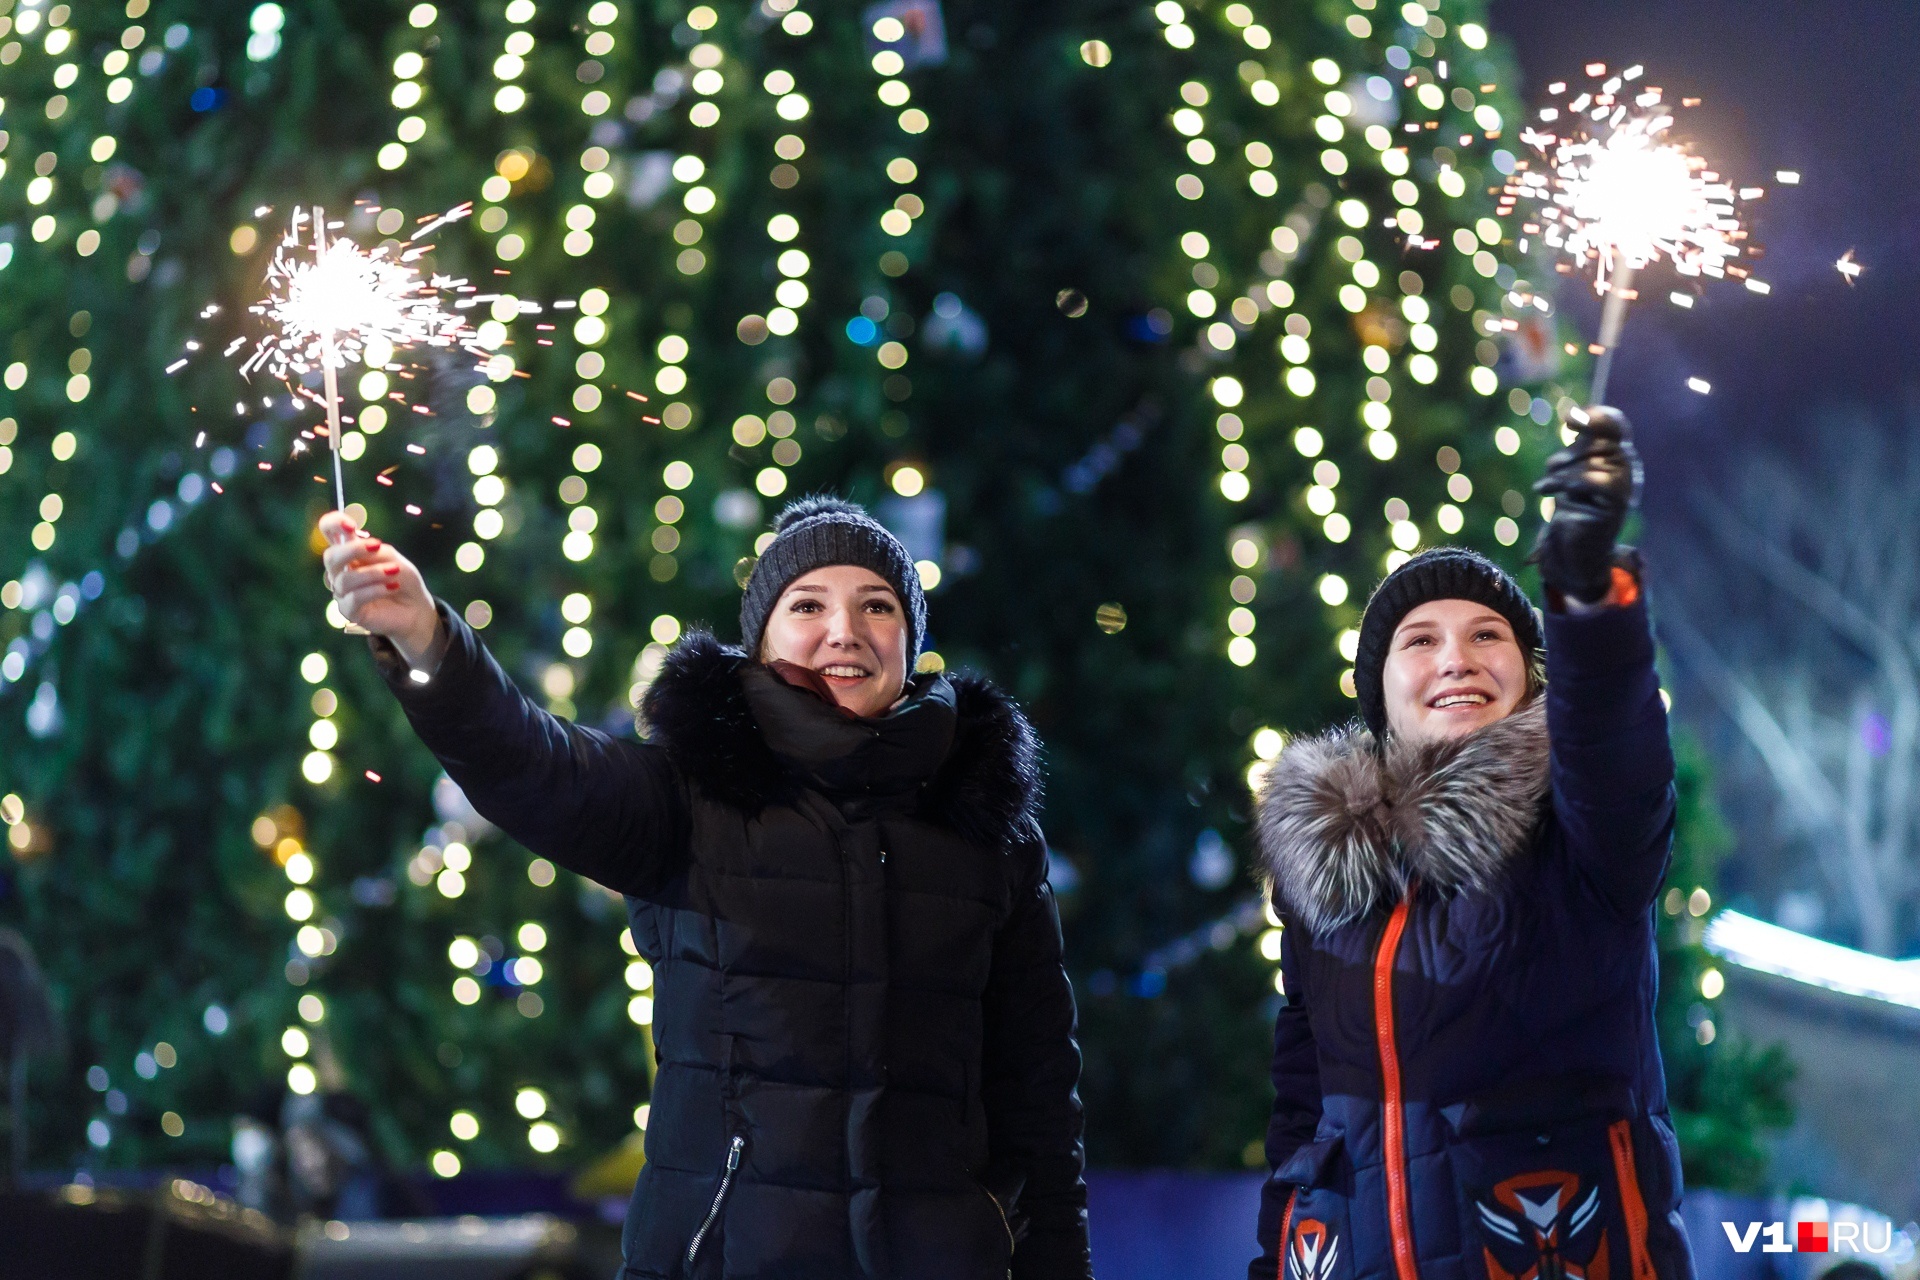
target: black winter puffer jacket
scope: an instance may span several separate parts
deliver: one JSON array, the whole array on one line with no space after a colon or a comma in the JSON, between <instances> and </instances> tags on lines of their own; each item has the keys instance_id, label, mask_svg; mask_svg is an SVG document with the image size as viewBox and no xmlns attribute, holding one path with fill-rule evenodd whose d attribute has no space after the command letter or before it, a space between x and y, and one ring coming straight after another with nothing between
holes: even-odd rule
<instances>
[{"instance_id":1,"label":"black winter puffer jacket","mask_svg":"<svg viewBox=\"0 0 1920 1280\"><path fill-rule=\"evenodd\" d=\"M535 852L627 895L635 944L655 968L657 1070L646 1151L623 1239L627 1277L910 1280L1089 1277L1073 1003L1037 820L1036 740L1016 706L987 683L962 677L916 677L901 708L874 720L856 720L704 634L677 646L643 703L650 741L623 741L546 714L518 692L471 631L442 604L452 644L430 683L415 685L390 649L381 663L414 728L483 815Z\"/></svg>"}]
</instances>

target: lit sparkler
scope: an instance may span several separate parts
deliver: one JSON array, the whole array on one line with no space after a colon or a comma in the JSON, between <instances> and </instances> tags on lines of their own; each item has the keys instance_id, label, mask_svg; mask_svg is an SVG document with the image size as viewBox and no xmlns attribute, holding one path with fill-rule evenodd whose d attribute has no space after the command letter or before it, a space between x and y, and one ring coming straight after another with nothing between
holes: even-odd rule
<instances>
[{"instance_id":1,"label":"lit sparkler","mask_svg":"<svg viewBox=\"0 0 1920 1280\"><path fill-rule=\"evenodd\" d=\"M1681 276L1697 278L1744 278L1755 292L1767 291L1738 261L1748 251L1739 202L1761 197L1761 188L1735 188L1671 135L1676 117L1659 89L1640 85L1640 66L1610 76L1602 63L1586 68L1597 84L1583 89L1562 105L1543 108L1537 125L1523 129L1521 139L1545 161L1539 169L1522 162L1505 189L1503 210L1522 198L1536 205L1538 221L1523 226L1565 257L1573 270L1592 270L1595 290L1606 297L1592 388L1593 400L1602 401L1636 271L1663 259ZM1563 82L1548 87L1556 96L1568 92Z\"/></svg>"},{"instance_id":2,"label":"lit sparkler","mask_svg":"<svg viewBox=\"0 0 1920 1280\"><path fill-rule=\"evenodd\" d=\"M317 368L321 372L338 510L346 508L340 451L342 435L338 374L349 362L379 369L392 360L396 350L406 346L461 347L479 353L475 333L463 316L443 306L444 294L466 283L440 274L423 278L414 264L427 250L418 243L428 233L471 212L469 203L427 222L396 254L386 244L367 252L345 237L330 238L323 209L296 209L267 271L268 296L250 308L274 327L257 342L240 368L244 377L260 369L284 382L295 396L316 399L302 379Z\"/></svg>"}]
</instances>

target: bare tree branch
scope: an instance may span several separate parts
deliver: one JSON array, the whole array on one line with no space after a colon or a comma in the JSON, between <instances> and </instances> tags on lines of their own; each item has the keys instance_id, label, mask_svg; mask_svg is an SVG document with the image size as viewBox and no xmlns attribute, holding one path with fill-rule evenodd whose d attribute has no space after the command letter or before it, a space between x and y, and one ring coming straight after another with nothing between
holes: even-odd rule
<instances>
[{"instance_id":1,"label":"bare tree branch","mask_svg":"<svg viewBox=\"0 0 1920 1280\"><path fill-rule=\"evenodd\" d=\"M1805 840L1810 863L1830 887L1829 901L1853 918L1868 949L1892 955L1920 884L1912 856L1920 823L1920 479L1920 435L1909 422L1887 431L1854 415L1817 424L1821 447L1805 461L1765 457L1751 464L1730 494L1695 486L1690 507L1706 553L1668 566L1678 590L1661 593L1662 634L1685 669L1702 684L1757 757L1789 823Z\"/></svg>"},{"instance_id":2,"label":"bare tree branch","mask_svg":"<svg viewBox=\"0 0 1920 1280\"><path fill-rule=\"evenodd\" d=\"M1744 684L1684 616L1677 604L1670 600L1662 603L1657 629L1670 650L1692 668L1761 757L1792 804L1794 812L1809 834L1825 834L1840 825L1845 806L1841 796L1816 765L1783 729L1763 701Z\"/></svg>"},{"instance_id":3,"label":"bare tree branch","mask_svg":"<svg viewBox=\"0 0 1920 1280\"><path fill-rule=\"evenodd\" d=\"M1767 537L1747 526L1734 511L1713 495L1704 492L1696 495L1696 507L1725 551L1747 562L1778 588L1791 595L1825 623L1870 654L1878 655L1890 648L1904 648L1901 642L1840 592L1829 580L1807 569Z\"/></svg>"}]
</instances>

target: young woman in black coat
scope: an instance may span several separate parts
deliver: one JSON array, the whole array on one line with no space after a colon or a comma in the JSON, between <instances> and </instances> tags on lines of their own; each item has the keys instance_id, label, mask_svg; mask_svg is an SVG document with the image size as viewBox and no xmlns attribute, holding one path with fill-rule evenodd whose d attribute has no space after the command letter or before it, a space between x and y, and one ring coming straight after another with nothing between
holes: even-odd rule
<instances>
[{"instance_id":1,"label":"young woman in black coat","mask_svg":"<svg viewBox=\"0 0 1920 1280\"><path fill-rule=\"evenodd\" d=\"M1260 797L1259 832L1283 929L1281 955L1286 1002L1277 1019L1272 1074L1276 1094L1253 1280L1691 1280L1692 1260L1679 1212L1680 1169L1653 1020L1657 973L1652 909L1666 868L1673 820L1673 764L1636 556L1614 545L1636 490L1637 466L1619 414L1598 408L1538 487L1557 501L1537 554L1547 594L1544 637L1532 605L1509 575L1474 552L1444 547L1415 557L1382 581L1365 609L1354 672L1364 723L1290 745L1275 763Z\"/></svg>"},{"instance_id":2,"label":"young woman in black coat","mask_svg":"<svg viewBox=\"0 0 1920 1280\"><path fill-rule=\"evenodd\" d=\"M643 1169L624 1230L625 1277L796 1280L1085 1280L1089 1275L1075 1017L1038 819L1037 741L1015 703L982 679L911 672L925 631L925 601L911 557L891 534L852 503L812 498L787 508L743 595L741 650L695 632L677 646L643 700L644 743L581 727L537 708L397 550L329 514L326 578L345 617L372 632L375 655L418 734L482 814L531 850L627 896L634 943L655 969L657 1069Z\"/></svg>"}]
</instances>

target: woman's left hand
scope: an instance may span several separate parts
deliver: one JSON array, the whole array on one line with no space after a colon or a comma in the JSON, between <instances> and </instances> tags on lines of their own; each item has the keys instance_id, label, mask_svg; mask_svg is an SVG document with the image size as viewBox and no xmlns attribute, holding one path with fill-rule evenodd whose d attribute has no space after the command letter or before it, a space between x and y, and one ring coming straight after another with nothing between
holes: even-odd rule
<instances>
[{"instance_id":1,"label":"woman's left hand","mask_svg":"<svg viewBox=\"0 0 1920 1280\"><path fill-rule=\"evenodd\" d=\"M1553 454L1534 490L1554 498L1554 513L1529 558L1537 563L1546 585L1575 601L1591 605L1605 599L1611 590L1613 559L1618 536L1637 498L1641 477L1640 461L1630 439L1631 429L1625 416L1612 407L1598 406L1585 410L1587 419L1571 444Z\"/></svg>"}]
</instances>

